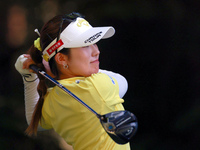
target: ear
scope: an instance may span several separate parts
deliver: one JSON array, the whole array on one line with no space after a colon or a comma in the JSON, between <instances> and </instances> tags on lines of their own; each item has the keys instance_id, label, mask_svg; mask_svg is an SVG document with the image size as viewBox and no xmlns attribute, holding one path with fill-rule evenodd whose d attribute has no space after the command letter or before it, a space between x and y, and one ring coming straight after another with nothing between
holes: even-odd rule
<instances>
[{"instance_id":1,"label":"ear","mask_svg":"<svg viewBox=\"0 0 200 150\"><path fill-rule=\"evenodd\" d=\"M66 64L67 60L68 57L66 57L68 56L61 53L57 53L55 56L55 60L57 63L57 64L61 65Z\"/></svg>"}]
</instances>

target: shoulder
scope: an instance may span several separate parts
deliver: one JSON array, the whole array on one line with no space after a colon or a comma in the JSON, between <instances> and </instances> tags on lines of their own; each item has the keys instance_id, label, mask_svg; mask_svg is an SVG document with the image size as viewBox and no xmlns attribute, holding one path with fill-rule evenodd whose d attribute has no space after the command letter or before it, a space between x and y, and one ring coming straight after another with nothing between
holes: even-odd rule
<instances>
[{"instance_id":1,"label":"shoulder","mask_svg":"<svg viewBox=\"0 0 200 150\"><path fill-rule=\"evenodd\" d=\"M96 73L98 74L93 74L87 79L94 81L92 82L96 82L102 84L108 83L107 84L111 83L112 85L116 85L117 83L115 78L111 76L104 73Z\"/></svg>"},{"instance_id":2,"label":"shoulder","mask_svg":"<svg viewBox=\"0 0 200 150\"><path fill-rule=\"evenodd\" d=\"M90 82L91 85L92 83L91 87L92 85L95 89L100 90L101 88L101 92L103 90L104 92L109 91L108 89L112 90L116 90L114 89L118 90L118 84L115 78L113 78L113 77L103 73L99 73L91 75L87 80Z\"/></svg>"}]
</instances>

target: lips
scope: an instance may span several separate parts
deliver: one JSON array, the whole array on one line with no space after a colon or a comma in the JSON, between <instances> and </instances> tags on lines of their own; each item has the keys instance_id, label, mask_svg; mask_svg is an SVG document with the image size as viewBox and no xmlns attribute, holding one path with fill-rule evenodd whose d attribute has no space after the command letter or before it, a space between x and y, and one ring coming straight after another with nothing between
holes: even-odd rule
<instances>
[{"instance_id":1,"label":"lips","mask_svg":"<svg viewBox=\"0 0 200 150\"><path fill-rule=\"evenodd\" d=\"M98 59L91 62L92 63L99 63L99 60Z\"/></svg>"}]
</instances>

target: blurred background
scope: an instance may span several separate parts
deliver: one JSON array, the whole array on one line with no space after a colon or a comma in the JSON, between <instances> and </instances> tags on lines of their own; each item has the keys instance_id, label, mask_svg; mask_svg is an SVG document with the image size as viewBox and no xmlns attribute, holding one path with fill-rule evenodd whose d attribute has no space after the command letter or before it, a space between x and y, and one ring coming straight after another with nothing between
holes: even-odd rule
<instances>
[{"instance_id":1,"label":"blurred background","mask_svg":"<svg viewBox=\"0 0 200 150\"><path fill-rule=\"evenodd\" d=\"M185 0L152 0L150 1L144 0L41 0L5 0L0 2L0 53L1 71L0 78L1 82L0 91L0 150L57 150L61 149L51 133L46 132L40 133L37 138L30 138L23 133L27 126L25 118L23 84L21 76L14 68L14 63L19 55L25 53L33 43L37 36L34 32L35 28L41 29L43 24L55 15L69 13L73 11L79 12L85 15L87 20L94 26L113 26L116 30L115 36L109 39L99 41L98 46L101 51L100 64L100 68L117 72L125 76L129 84L129 88L127 93L124 97L125 101L124 105L126 109L131 111L138 117L139 125L139 129L136 135L131 141L131 149L136 150L200 150L200 143L200 55L200 1L196 0L187 1Z\"/></svg>"}]
</instances>

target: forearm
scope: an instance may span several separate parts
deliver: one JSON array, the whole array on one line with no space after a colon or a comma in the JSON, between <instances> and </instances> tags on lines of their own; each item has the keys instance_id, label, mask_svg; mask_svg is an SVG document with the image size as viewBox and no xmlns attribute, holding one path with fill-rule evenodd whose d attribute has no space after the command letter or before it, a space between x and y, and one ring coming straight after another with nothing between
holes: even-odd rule
<instances>
[{"instance_id":1,"label":"forearm","mask_svg":"<svg viewBox=\"0 0 200 150\"><path fill-rule=\"evenodd\" d=\"M39 79L34 80L36 81L30 82L25 82L24 80L24 91L25 107L25 112L27 123L30 124L32 117L32 115L34 111L36 105L38 101L39 97L37 90L37 86L39 82Z\"/></svg>"},{"instance_id":2,"label":"forearm","mask_svg":"<svg viewBox=\"0 0 200 150\"><path fill-rule=\"evenodd\" d=\"M15 64L15 67L17 71L21 74L23 78L24 87L24 91L25 109L25 113L26 119L28 124L30 124L34 110L39 98L39 95L37 91L37 87L39 82L39 80L36 74L34 73L30 73L29 70L25 69L23 69L23 63L26 59L22 54L17 60ZM39 126L38 130L45 130L40 127Z\"/></svg>"}]
</instances>

